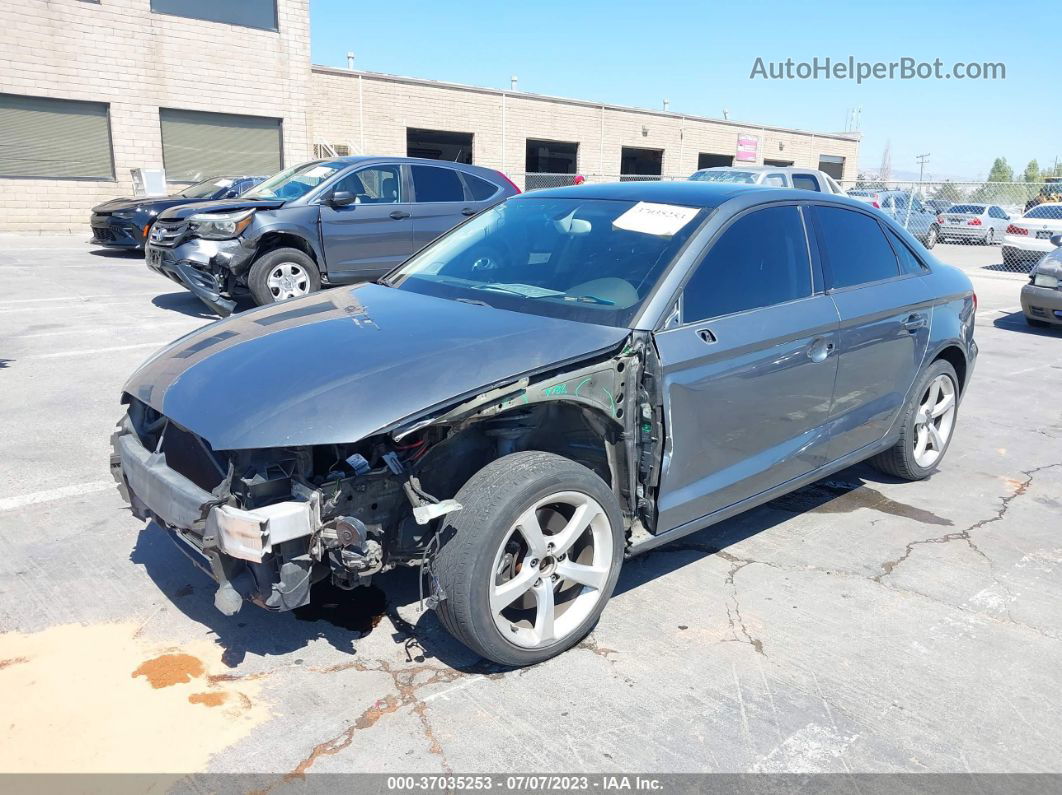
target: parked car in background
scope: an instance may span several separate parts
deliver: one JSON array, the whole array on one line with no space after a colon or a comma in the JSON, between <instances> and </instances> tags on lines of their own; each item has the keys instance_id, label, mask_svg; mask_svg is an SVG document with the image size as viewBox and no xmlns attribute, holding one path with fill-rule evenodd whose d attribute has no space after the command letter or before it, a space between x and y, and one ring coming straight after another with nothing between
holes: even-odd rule
<instances>
[{"instance_id":1,"label":"parked car in background","mask_svg":"<svg viewBox=\"0 0 1062 795\"><path fill-rule=\"evenodd\" d=\"M940 231L939 236L941 241L975 242L990 245L1002 242L1011 217L1000 207L995 205L971 203L953 205L939 215Z\"/></svg>"},{"instance_id":2,"label":"parked car in background","mask_svg":"<svg viewBox=\"0 0 1062 795\"><path fill-rule=\"evenodd\" d=\"M929 199L924 201L924 205L933 212L940 214L955 204L954 201L942 199Z\"/></svg>"},{"instance_id":3,"label":"parked car in background","mask_svg":"<svg viewBox=\"0 0 1062 795\"><path fill-rule=\"evenodd\" d=\"M1021 303L1023 314L1027 323L1035 327L1062 326L1062 247L1062 234L1055 234L1049 240L1055 248L1042 257L1031 270L1029 283L1024 286L1021 292Z\"/></svg>"},{"instance_id":4,"label":"parked car in background","mask_svg":"<svg viewBox=\"0 0 1062 795\"><path fill-rule=\"evenodd\" d=\"M819 170L793 167L751 166L722 166L702 169L693 173L688 179L692 181L717 182L737 184L754 184L775 187L785 187L843 195L844 191L832 177Z\"/></svg>"},{"instance_id":5,"label":"parked car in background","mask_svg":"<svg viewBox=\"0 0 1062 795\"><path fill-rule=\"evenodd\" d=\"M937 214L917 197L906 191L892 190L852 189L847 192L848 196L879 209L894 219L905 228L928 249L932 249L938 241L940 226Z\"/></svg>"},{"instance_id":6,"label":"parked car in background","mask_svg":"<svg viewBox=\"0 0 1062 795\"><path fill-rule=\"evenodd\" d=\"M1062 233L1051 236L1050 241L1055 248L1041 258L1031 271L1029 283L1024 286L1021 292L1021 303L1023 314L1027 323L1035 327L1062 326L1062 247Z\"/></svg>"},{"instance_id":7,"label":"parked car in background","mask_svg":"<svg viewBox=\"0 0 1062 795\"><path fill-rule=\"evenodd\" d=\"M656 548L866 459L894 477L913 481L931 476L947 452L977 355L972 284L964 272L936 261L894 221L842 195L685 181L587 184L514 196L435 241L381 280L234 316L187 335L145 362L126 384L112 467L136 514L167 528L219 583L214 605L230 616L248 599L272 610L296 609L312 599L311 583L328 578L350 589L395 566L421 566L427 598L446 628L479 655L505 665L535 664L575 645L592 629L614 589L624 557ZM341 185L321 172L323 195Z\"/></svg>"},{"instance_id":8,"label":"parked car in background","mask_svg":"<svg viewBox=\"0 0 1062 795\"><path fill-rule=\"evenodd\" d=\"M189 187L174 195L158 197L119 198L108 201L93 208L90 222L93 233L92 243L104 247L128 249L143 249L151 226L160 212L168 208L220 199L236 197L264 180L265 176L222 176L205 180Z\"/></svg>"},{"instance_id":9,"label":"parked car in background","mask_svg":"<svg viewBox=\"0 0 1062 795\"><path fill-rule=\"evenodd\" d=\"M1043 203L1030 208L1021 218L1013 219L1007 226L1002 248L1003 260L1006 265L1019 266L1035 263L1045 254L1053 251L1056 247L1050 239L1062 231L1062 203Z\"/></svg>"},{"instance_id":10,"label":"parked car in background","mask_svg":"<svg viewBox=\"0 0 1062 795\"><path fill-rule=\"evenodd\" d=\"M241 295L249 295L259 305L288 300L333 285L371 280L383 275L438 236L475 214L521 191L500 171L452 162L414 158L358 156L313 161L284 170L244 194L240 198L172 208L162 213L152 229L147 252L147 266L187 288L216 311L228 315Z\"/></svg>"}]
</instances>

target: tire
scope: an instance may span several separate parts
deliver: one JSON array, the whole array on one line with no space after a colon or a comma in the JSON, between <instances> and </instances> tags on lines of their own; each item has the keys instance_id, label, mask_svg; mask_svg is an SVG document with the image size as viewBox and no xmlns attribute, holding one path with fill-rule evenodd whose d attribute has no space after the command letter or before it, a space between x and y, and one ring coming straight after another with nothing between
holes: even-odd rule
<instances>
[{"instance_id":1,"label":"tire","mask_svg":"<svg viewBox=\"0 0 1062 795\"><path fill-rule=\"evenodd\" d=\"M550 453L531 451L511 454L495 460L474 475L455 496L463 508L448 515L441 532L441 547L431 566L445 597L436 607L441 623L455 638L483 657L506 666L529 666L559 654L582 640L596 623L615 586L623 559L625 535L619 504L608 485L593 471L568 459ZM530 514L541 532L525 534L521 521ZM597 585L584 585L563 576L577 572ZM571 525L567 515L582 509L585 521ZM544 606L563 600L553 612ZM547 612L557 622L543 620ZM565 527L580 531L562 534Z\"/></svg>"},{"instance_id":2,"label":"tire","mask_svg":"<svg viewBox=\"0 0 1062 795\"><path fill-rule=\"evenodd\" d=\"M1032 318L1027 315L1024 315L1025 322L1031 327L1036 328L1046 328L1050 326L1050 323Z\"/></svg>"},{"instance_id":3,"label":"tire","mask_svg":"<svg viewBox=\"0 0 1062 795\"><path fill-rule=\"evenodd\" d=\"M987 233L983 241L983 245L991 246L995 244L995 240L994 229L990 228Z\"/></svg>"},{"instance_id":4,"label":"tire","mask_svg":"<svg viewBox=\"0 0 1062 795\"><path fill-rule=\"evenodd\" d=\"M307 295L320 289L321 285L320 272L312 258L305 253L295 248L281 248L268 252L257 259L251 267L247 277L248 287L256 304L261 306Z\"/></svg>"},{"instance_id":5,"label":"tire","mask_svg":"<svg viewBox=\"0 0 1062 795\"><path fill-rule=\"evenodd\" d=\"M933 249L938 241L939 229L936 225L931 225L927 233L924 245L927 250Z\"/></svg>"},{"instance_id":6,"label":"tire","mask_svg":"<svg viewBox=\"0 0 1062 795\"><path fill-rule=\"evenodd\" d=\"M947 361L938 358L919 377L904 414L899 437L893 446L870 459L870 463L878 469L886 473L908 481L922 480L928 477L936 470L950 445L956 422L960 385L954 369ZM919 422L931 386L940 383L940 379L949 379L951 402L948 410L935 418L934 426L939 443L929 430L924 431L928 442L920 456L918 449L922 442L922 432L920 428L926 425ZM936 455L929 456L931 444ZM938 395L938 400L947 392L943 390ZM938 401L934 407L941 406Z\"/></svg>"}]
</instances>

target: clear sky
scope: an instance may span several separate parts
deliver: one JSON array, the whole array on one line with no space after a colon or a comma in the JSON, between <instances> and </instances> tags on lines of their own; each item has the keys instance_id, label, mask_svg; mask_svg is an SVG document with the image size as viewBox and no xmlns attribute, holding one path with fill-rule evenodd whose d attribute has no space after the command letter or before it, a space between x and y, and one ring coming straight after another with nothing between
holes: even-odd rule
<instances>
[{"instance_id":1,"label":"clear sky","mask_svg":"<svg viewBox=\"0 0 1062 795\"><path fill-rule=\"evenodd\" d=\"M1033 157L1044 167L1062 158L1062 94L1058 42L1062 24L1062 0L1027 0L1019 4L985 0L830 0L733 2L669 0L625 2L598 0L453 1L311 0L312 58L318 65L345 66L347 50L355 51L359 69L503 88L516 73L520 90L658 109L666 96L673 112L720 117L727 108L731 119L820 131L842 131L849 107L862 106L861 167L878 168L886 141L891 141L893 170L916 172L915 154L931 153L926 176L984 178L995 156L1004 156L1018 174ZM947 72L955 62L1003 62L1006 66L1006 80L884 80L863 82L836 80L761 80L748 77L758 56L767 61L809 61L814 57L891 62L905 56L928 62L940 57Z\"/></svg>"}]
</instances>

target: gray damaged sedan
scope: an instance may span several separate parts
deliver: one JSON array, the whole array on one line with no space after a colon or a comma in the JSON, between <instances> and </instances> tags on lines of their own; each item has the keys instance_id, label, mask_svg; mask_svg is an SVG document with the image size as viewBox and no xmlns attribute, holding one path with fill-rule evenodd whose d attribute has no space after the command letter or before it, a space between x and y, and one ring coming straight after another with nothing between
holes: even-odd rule
<instances>
[{"instance_id":1,"label":"gray damaged sedan","mask_svg":"<svg viewBox=\"0 0 1062 795\"><path fill-rule=\"evenodd\" d=\"M429 603L452 634L484 657L510 666L536 663L571 647L590 631L613 591L624 558L669 542L868 458L893 476L921 480L936 470L947 450L978 350L973 338L976 300L966 275L935 260L895 222L865 204L844 197L737 185L686 182L581 186L517 196L455 228L381 280L243 313L185 336L145 362L124 387L127 412L114 439L113 468L136 514L164 528L217 580L216 607L233 615L246 599L272 610L290 610L311 600L311 584L326 578L349 590L396 566L420 566Z\"/></svg>"}]
</instances>

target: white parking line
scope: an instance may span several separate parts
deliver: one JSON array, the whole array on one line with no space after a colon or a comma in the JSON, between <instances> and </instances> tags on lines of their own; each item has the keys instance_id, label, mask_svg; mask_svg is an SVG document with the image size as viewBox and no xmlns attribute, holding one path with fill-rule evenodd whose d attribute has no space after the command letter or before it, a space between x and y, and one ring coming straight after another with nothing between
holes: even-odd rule
<instances>
[{"instance_id":1,"label":"white parking line","mask_svg":"<svg viewBox=\"0 0 1062 795\"><path fill-rule=\"evenodd\" d=\"M157 290L150 292L114 294L116 293L102 294L57 296L42 298L17 299L0 301L0 306L5 306L13 304L19 304L64 301L82 301L99 298L117 298L147 296L155 296L159 294Z\"/></svg>"},{"instance_id":2,"label":"white parking line","mask_svg":"<svg viewBox=\"0 0 1062 795\"><path fill-rule=\"evenodd\" d=\"M24 494L0 499L0 511L6 511L13 510L31 505L44 503L71 497L98 492L111 488L117 488L114 480L102 480L54 488L49 490Z\"/></svg>"},{"instance_id":3,"label":"white parking line","mask_svg":"<svg viewBox=\"0 0 1062 795\"><path fill-rule=\"evenodd\" d=\"M77 328L27 334L18 334L10 337L11 340L23 340L71 335L72 334L86 335L91 334L117 334L132 333L146 329L167 329L172 328L179 329L185 327L191 330L199 327L191 324L194 320L189 318L183 320L177 319L164 323L145 324L138 326L125 326Z\"/></svg>"},{"instance_id":4,"label":"white parking line","mask_svg":"<svg viewBox=\"0 0 1062 795\"><path fill-rule=\"evenodd\" d=\"M82 349L42 354L38 354L20 357L20 360L34 360L60 358L74 356L87 355L152 347L159 348L173 341L171 340L165 340L163 341L148 342L136 344L92 349Z\"/></svg>"}]
</instances>

